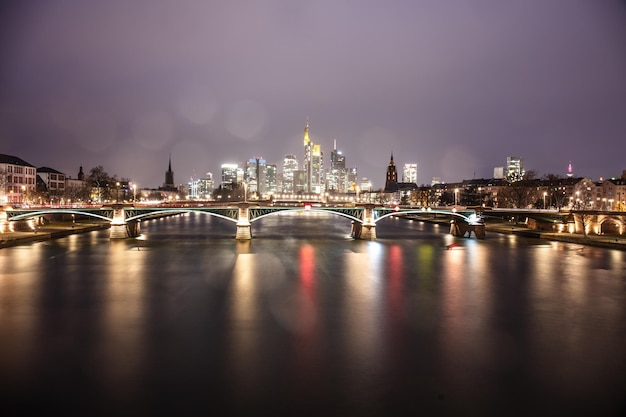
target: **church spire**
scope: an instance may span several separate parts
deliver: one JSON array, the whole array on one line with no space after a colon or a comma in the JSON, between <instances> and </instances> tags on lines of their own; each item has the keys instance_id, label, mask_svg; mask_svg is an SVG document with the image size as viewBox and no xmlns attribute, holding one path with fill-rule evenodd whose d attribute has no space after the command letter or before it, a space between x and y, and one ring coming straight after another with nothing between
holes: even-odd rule
<instances>
[{"instance_id":1,"label":"church spire","mask_svg":"<svg viewBox=\"0 0 626 417\"><path fill-rule=\"evenodd\" d=\"M165 174L165 182L164 186L166 189L170 188L174 188L174 174L171 167L171 153L169 156L169 160L168 169Z\"/></svg>"}]
</instances>

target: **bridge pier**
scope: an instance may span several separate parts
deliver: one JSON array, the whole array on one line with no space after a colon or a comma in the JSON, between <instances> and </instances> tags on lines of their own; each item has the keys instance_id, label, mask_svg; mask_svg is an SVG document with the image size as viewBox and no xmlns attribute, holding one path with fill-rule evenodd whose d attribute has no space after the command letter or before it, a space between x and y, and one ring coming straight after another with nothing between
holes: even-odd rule
<instances>
[{"instance_id":1,"label":"bridge pier","mask_svg":"<svg viewBox=\"0 0 626 417\"><path fill-rule=\"evenodd\" d=\"M461 237L471 237L473 231L475 237L479 239L485 239L485 226L482 224L476 224L476 225L453 221L452 220L450 228L450 234L454 236Z\"/></svg>"},{"instance_id":2,"label":"bridge pier","mask_svg":"<svg viewBox=\"0 0 626 417\"><path fill-rule=\"evenodd\" d=\"M125 220L125 215L124 210L122 205L114 205L111 207L113 210L113 218L111 224L109 235L110 239L124 239L130 237Z\"/></svg>"},{"instance_id":3,"label":"bridge pier","mask_svg":"<svg viewBox=\"0 0 626 417\"><path fill-rule=\"evenodd\" d=\"M364 220L360 228L360 239L365 240L376 240L376 225L374 219L374 205L368 205L370 204L364 206L363 218Z\"/></svg>"},{"instance_id":4,"label":"bridge pier","mask_svg":"<svg viewBox=\"0 0 626 417\"><path fill-rule=\"evenodd\" d=\"M249 204L245 203L241 203L239 206L239 213L238 218L237 225L236 240L251 240L251 224L249 220Z\"/></svg>"}]
</instances>

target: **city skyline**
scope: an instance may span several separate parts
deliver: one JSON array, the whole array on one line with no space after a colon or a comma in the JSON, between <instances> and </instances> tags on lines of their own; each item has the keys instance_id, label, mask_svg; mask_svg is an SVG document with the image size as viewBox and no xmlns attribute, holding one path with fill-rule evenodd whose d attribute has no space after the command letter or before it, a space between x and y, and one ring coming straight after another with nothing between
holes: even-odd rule
<instances>
[{"instance_id":1,"label":"city skyline","mask_svg":"<svg viewBox=\"0 0 626 417\"><path fill-rule=\"evenodd\" d=\"M335 138L347 157L347 163L380 189L391 152L399 164L418 163L418 182L428 184L434 176L445 182L491 177L494 167L504 166L508 155L524 156L526 170L564 175L571 160L575 175L593 178L619 176L625 168L626 134L626 4L622 1L554 0L504 4L492 0L458 3L432 1L350 4L324 1L304 4L280 1L252 2L158 2L140 2L43 2L34 7L20 2L0 9L0 55L4 63L0 71L0 152L18 156L37 166L49 166L73 176L79 167L103 166L107 171L133 179L143 187L160 185L169 154L179 184L212 172L215 176L223 162L242 162L256 154L279 165L286 154L295 154L301 162L302 125L310 116L312 140L329 151Z\"/></svg>"}]
</instances>

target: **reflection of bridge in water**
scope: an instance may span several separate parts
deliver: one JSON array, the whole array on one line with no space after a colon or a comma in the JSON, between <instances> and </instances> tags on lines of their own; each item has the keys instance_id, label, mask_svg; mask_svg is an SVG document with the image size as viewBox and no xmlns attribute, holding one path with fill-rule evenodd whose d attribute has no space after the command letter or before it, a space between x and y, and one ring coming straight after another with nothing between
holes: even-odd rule
<instances>
[{"instance_id":1,"label":"reflection of bridge in water","mask_svg":"<svg viewBox=\"0 0 626 417\"><path fill-rule=\"evenodd\" d=\"M319 206L308 204L297 207L291 206L259 205L252 203L241 203L230 206L208 206L188 204L172 205L140 206L118 204L98 207L46 208L14 209L3 210L7 220L13 222L25 221L60 214L91 217L103 221L108 221L111 225L110 237L114 239L120 238L135 237L140 234L140 221L149 219L184 213L200 213L221 218L234 223L236 227L236 240L251 240L251 228L253 223L265 217L286 212L320 212L339 216L352 220L352 236L359 239L376 240L376 224L382 220L391 216L407 215L444 216L449 217L451 221L450 233L456 236L462 236L473 231L476 237L484 238L484 226L476 216L476 210L467 210L423 208L385 207L370 204L356 207L332 206Z\"/></svg>"}]
</instances>

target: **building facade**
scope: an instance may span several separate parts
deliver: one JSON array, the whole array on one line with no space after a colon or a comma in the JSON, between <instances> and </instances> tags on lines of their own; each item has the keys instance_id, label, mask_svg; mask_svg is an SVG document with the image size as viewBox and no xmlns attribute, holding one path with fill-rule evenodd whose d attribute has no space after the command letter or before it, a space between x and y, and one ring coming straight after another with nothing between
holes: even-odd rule
<instances>
[{"instance_id":1,"label":"building facade","mask_svg":"<svg viewBox=\"0 0 626 417\"><path fill-rule=\"evenodd\" d=\"M4 154L0 154L0 204L22 204L27 202L30 195L34 193L36 189L36 180L37 174L36 167L18 157Z\"/></svg>"}]
</instances>

